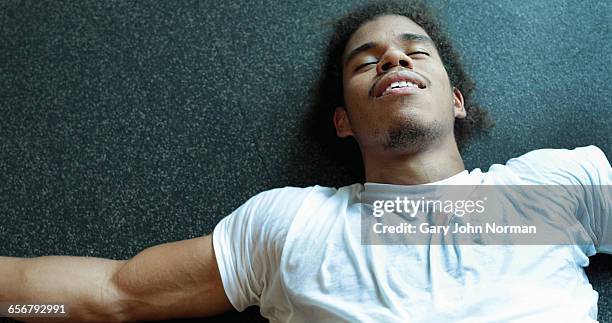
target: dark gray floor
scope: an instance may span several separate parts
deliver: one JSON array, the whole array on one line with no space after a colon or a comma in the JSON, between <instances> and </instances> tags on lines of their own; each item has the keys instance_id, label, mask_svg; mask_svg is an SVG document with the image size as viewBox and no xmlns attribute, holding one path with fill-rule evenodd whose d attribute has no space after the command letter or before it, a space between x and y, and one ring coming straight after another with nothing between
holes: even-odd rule
<instances>
[{"instance_id":1,"label":"dark gray floor","mask_svg":"<svg viewBox=\"0 0 612 323\"><path fill-rule=\"evenodd\" d=\"M0 2L0 256L78 255L127 259L149 245L207 235L221 218L259 191L286 185L339 185L351 183L351 173L318 155L313 143L297 133L309 102L308 89L319 73L321 51L332 19L351 6L341 1L303 1L290 4L280 1L78 1L25 1L7 0ZM477 99L490 109L498 124L493 132L470 145L464 155L467 168L488 166L537 148L597 145L612 157L612 91L610 55L612 48L612 1L454 1L436 0L431 3L440 10L478 85ZM610 257L596 257L589 274L596 289L600 291L600 321L612 322Z\"/></svg>"}]
</instances>

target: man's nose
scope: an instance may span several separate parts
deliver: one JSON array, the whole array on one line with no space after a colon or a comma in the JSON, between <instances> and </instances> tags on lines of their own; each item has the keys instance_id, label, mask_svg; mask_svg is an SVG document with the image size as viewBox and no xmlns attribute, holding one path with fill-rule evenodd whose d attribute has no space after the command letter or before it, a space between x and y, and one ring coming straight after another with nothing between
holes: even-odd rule
<instances>
[{"instance_id":1,"label":"man's nose","mask_svg":"<svg viewBox=\"0 0 612 323\"><path fill-rule=\"evenodd\" d=\"M394 67L399 66L410 69L414 68L413 64L413 60L401 50L392 49L392 50L387 51L377 65L377 70L378 74L382 74L387 72Z\"/></svg>"}]
</instances>

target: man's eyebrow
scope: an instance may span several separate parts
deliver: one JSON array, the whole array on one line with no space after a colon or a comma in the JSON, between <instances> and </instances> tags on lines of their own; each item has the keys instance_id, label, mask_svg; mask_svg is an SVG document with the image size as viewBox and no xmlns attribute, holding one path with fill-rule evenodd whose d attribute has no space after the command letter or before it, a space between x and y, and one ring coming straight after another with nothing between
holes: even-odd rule
<instances>
[{"instance_id":1,"label":"man's eyebrow","mask_svg":"<svg viewBox=\"0 0 612 323\"><path fill-rule=\"evenodd\" d=\"M398 36L398 40L422 43L427 43L434 44L433 40L429 37L424 35L409 33L403 33ZM345 65L350 61L356 56L365 51L369 50L379 45L375 42L368 42L354 49L348 54L346 56L344 63Z\"/></svg>"},{"instance_id":2,"label":"man's eyebrow","mask_svg":"<svg viewBox=\"0 0 612 323\"><path fill-rule=\"evenodd\" d=\"M409 33L403 33L398 36L398 38L404 41L410 41L427 43L428 42L432 44L433 44L433 40L429 37L424 35Z\"/></svg>"},{"instance_id":3,"label":"man's eyebrow","mask_svg":"<svg viewBox=\"0 0 612 323\"><path fill-rule=\"evenodd\" d=\"M345 65L353 59L353 58L361 53L377 46L377 43L373 42L368 42L352 50L346 57L344 61Z\"/></svg>"}]
</instances>

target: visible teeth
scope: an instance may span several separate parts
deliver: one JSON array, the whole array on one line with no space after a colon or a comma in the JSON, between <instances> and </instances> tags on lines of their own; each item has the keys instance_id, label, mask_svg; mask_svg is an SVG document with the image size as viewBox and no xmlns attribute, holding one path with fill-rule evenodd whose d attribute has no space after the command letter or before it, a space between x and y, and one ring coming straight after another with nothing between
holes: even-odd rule
<instances>
[{"instance_id":1,"label":"visible teeth","mask_svg":"<svg viewBox=\"0 0 612 323\"><path fill-rule=\"evenodd\" d=\"M403 81L399 81L401 82L395 82L391 84L387 87L383 93L383 94L390 90L395 88L412 87L418 87L417 85L411 82Z\"/></svg>"},{"instance_id":2,"label":"visible teeth","mask_svg":"<svg viewBox=\"0 0 612 323\"><path fill-rule=\"evenodd\" d=\"M418 86L413 83L404 81L399 81L401 82L396 82L392 83L389 87L392 88L409 87L414 87Z\"/></svg>"}]
</instances>

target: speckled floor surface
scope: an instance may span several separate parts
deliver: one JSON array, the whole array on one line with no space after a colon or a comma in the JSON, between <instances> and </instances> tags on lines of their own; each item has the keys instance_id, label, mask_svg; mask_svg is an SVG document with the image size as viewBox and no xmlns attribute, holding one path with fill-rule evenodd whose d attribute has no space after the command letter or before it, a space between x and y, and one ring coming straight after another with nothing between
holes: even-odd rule
<instances>
[{"instance_id":1,"label":"speckled floor surface","mask_svg":"<svg viewBox=\"0 0 612 323\"><path fill-rule=\"evenodd\" d=\"M8 1L0 2L0 256L78 255L127 259L148 246L209 234L219 220L254 194L278 186L331 185L350 184L352 174L318 154L312 142L297 133L310 101L308 91L320 69L320 54L329 31L329 22L353 5L342 1L303 1L290 4L280 1L135 1ZM464 155L467 168L484 168L537 148L571 148L595 143L612 157L612 91L610 55L612 48L612 1L452 1L437 0L430 3L440 11L477 84L477 101L489 108L498 125L493 132L469 145ZM610 257L597 257L589 273L594 286L600 293L600 322L612 322ZM257 315L249 314L219 318L253 320Z\"/></svg>"}]
</instances>

